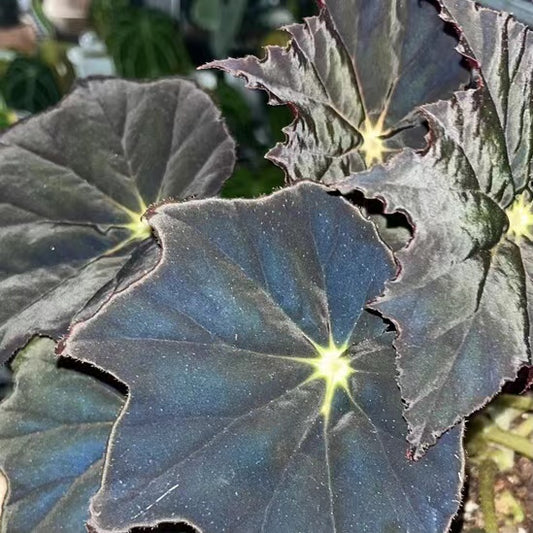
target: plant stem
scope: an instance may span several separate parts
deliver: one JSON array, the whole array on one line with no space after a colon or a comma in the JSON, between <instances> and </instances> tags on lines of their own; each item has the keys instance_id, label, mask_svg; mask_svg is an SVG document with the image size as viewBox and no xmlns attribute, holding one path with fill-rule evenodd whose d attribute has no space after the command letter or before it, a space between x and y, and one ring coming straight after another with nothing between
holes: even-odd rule
<instances>
[{"instance_id":1,"label":"plant stem","mask_svg":"<svg viewBox=\"0 0 533 533\"><path fill-rule=\"evenodd\" d=\"M505 446L533 460L533 443L525 437L506 431L502 430L496 426L491 426L486 429L485 434L486 438L491 442Z\"/></svg>"},{"instance_id":2,"label":"plant stem","mask_svg":"<svg viewBox=\"0 0 533 533\"><path fill-rule=\"evenodd\" d=\"M503 406L520 410L525 412L529 411L533 411L533 396L528 395L526 396L520 396L508 394L501 394L498 398L494 403Z\"/></svg>"},{"instance_id":3,"label":"plant stem","mask_svg":"<svg viewBox=\"0 0 533 533\"><path fill-rule=\"evenodd\" d=\"M532 432L533 434L533 416L530 416L527 418L516 427L513 432L520 436L524 437L528 437Z\"/></svg>"},{"instance_id":4,"label":"plant stem","mask_svg":"<svg viewBox=\"0 0 533 533\"><path fill-rule=\"evenodd\" d=\"M495 505L495 499L494 486L496 478L497 468L496 464L492 460L488 459L481 463L479 470L479 502L484 521L484 528L487 533L499 533Z\"/></svg>"}]
</instances>

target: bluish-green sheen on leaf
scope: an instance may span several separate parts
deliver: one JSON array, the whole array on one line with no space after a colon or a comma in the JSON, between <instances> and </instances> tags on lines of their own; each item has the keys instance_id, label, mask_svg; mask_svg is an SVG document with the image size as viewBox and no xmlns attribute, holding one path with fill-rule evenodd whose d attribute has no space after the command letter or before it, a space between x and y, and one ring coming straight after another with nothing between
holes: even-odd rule
<instances>
[{"instance_id":1,"label":"bluish-green sheen on leaf","mask_svg":"<svg viewBox=\"0 0 533 533\"><path fill-rule=\"evenodd\" d=\"M210 99L190 82L174 79L145 84L109 79L82 82L57 108L14 127L0 138L0 301L0 360L4 360L33 334L42 333L53 335L64 333L72 316L98 291L111 280L142 242L150 238L150 227L140 219L147 206L161 199L216 195L233 168L234 145Z\"/></svg>"},{"instance_id":2,"label":"bluish-green sheen on leaf","mask_svg":"<svg viewBox=\"0 0 533 533\"><path fill-rule=\"evenodd\" d=\"M119 394L94 378L71 370L57 367L53 340L41 338L31 342L14 360L14 389L12 394L0 404L0 467L9 480L9 493L2 512L1 531L8 533L51 532L85 533L85 523L89 516L89 501L99 487L103 468L105 446L114 421L123 402Z\"/></svg>"},{"instance_id":3,"label":"bluish-green sheen on leaf","mask_svg":"<svg viewBox=\"0 0 533 533\"><path fill-rule=\"evenodd\" d=\"M457 45L455 38L444 31L444 25L432 3L425 0L328 0L318 16L305 19L304 23L285 28L292 36L290 47L269 46L264 61L252 56L241 59L228 59L211 63L202 68L217 67L246 80L249 87L267 90L272 105L289 104L295 112L295 121L285 131L287 139L271 150L267 157L284 169L289 181L312 179L330 183L382 161L405 146L420 147L424 145L422 121L413 113L417 106L450 96L467 81L468 72L460 66L460 57L453 48Z\"/></svg>"},{"instance_id":4,"label":"bluish-green sheen on leaf","mask_svg":"<svg viewBox=\"0 0 533 533\"><path fill-rule=\"evenodd\" d=\"M457 93L451 100L426 106L422 109L431 126L433 143L426 155L407 152L390 161L388 165L351 177L338 187L344 194L359 188L367 195L384 199L389 211L401 210L408 213L416 228L414 240L397 255L402 267L400 275L390 284L375 307L398 325L400 334L396 344L399 353L400 383L403 397L407 402L406 417L410 430L409 440L417 449L417 456L446 429L481 406L499 390L504 380L514 378L519 367L530 360L530 333L532 329L532 281L531 241L533 237L533 213L528 184L533 177L533 33L509 15L477 7L473 2L445 0L444 4L463 33L462 51L480 64L480 89Z\"/></svg>"},{"instance_id":5,"label":"bluish-green sheen on leaf","mask_svg":"<svg viewBox=\"0 0 533 533\"><path fill-rule=\"evenodd\" d=\"M363 310L365 303L381 292L384 281L394 273L393 261L371 225L354 207L317 184L304 183L259 200L207 200L158 207L149 218L162 242L163 256L156 270L112 299L94 318L75 327L65 347L66 352L109 371L128 385L130 394L110 440L102 488L93 501L91 524L100 533L185 518L206 533L391 532L443 532L456 510L462 463L459 428L444 436L441 445L416 464L407 459L400 396L395 379L393 339L380 318Z\"/></svg>"}]
</instances>

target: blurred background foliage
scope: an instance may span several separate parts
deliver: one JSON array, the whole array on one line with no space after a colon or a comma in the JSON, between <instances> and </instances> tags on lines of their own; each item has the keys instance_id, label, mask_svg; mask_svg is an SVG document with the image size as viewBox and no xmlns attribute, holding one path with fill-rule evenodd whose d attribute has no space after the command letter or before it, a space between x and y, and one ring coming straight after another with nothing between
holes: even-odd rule
<instances>
[{"instance_id":1,"label":"blurred background foliage","mask_svg":"<svg viewBox=\"0 0 533 533\"><path fill-rule=\"evenodd\" d=\"M234 174L221 193L226 197L254 197L269 193L283 184L283 172L264 158L264 154L276 143L283 140L282 128L292 121L288 108L267 106L264 92L245 90L241 81L214 71L196 71L196 67L214 59L248 54L263 55L263 47L269 44L286 45L288 35L277 28L317 13L316 0L0 0L0 130L7 128L20 119L54 105L69 91L76 79L94 75L117 75L128 78L149 79L174 75L189 77L210 93L219 106L238 145L238 163ZM470 420L466 443L468 452L466 502L454 525L453 531L522 533L533 529L533 396L520 397L515 394L502 396ZM493 7L505 7L509 4L523 14L523 21L533 23L533 3L529 0L482 0ZM6 394L10 380L6 369L0 367L0 398ZM531 476L520 476L524 469L530 468Z\"/></svg>"},{"instance_id":2,"label":"blurred background foliage","mask_svg":"<svg viewBox=\"0 0 533 533\"><path fill-rule=\"evenodd\" d=\"M287 107L268 107L263 92L244 90L242 82L219 72L197 72L196 67L217 58L250 54L263 55L263 46L270 44L287 44L287 34L277 28L316 13L316 3L311 0L0 0L0 129L6 128L19 119L54 105L68 92L77 78L95 75L114 75L135 79L148 79L176 75L192 78L210 93L221 109L231 131L238 143L238 162L235 174L221 193L226 197L252 197L267 193L283 184L283 172L264 158L266 151L284 137L282 128L291 122L292 117Z\"/></svg>"}]
</instances>

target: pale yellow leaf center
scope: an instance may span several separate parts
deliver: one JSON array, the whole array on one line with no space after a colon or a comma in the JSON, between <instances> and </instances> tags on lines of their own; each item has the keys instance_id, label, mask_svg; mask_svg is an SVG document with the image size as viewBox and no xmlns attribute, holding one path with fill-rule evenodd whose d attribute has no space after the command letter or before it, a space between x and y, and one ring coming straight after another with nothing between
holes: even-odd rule
<instances>
[{"instance_id":1,"label":"pale yellow leaf center","mask_svg":"<svg viewBox=\"0 0 533 533\"><path fill-rule=\"evenodd\" d=\"M384 135L387 133L384 128L384 115L382 114L378 120L374 123L367 117L364 121L359 131L363 138L363 142L359 149L364 155L365 164L368 168L376 164L382 163L384 160L384 156L386 153L391 151L386 145Z\"/></svg>"},{"instance_id":2,"label":"pale yellow leaf center","mask_svg":"<svg viewBox=\"0 0 533 533\"><path fill-rule=\"evenodd\" d=\"M518 243L525 237L530 240L533 240L533 205L529 197L528 193L524 192L518 196L510 207L506 211L509 222L509 227L506 235Z\"/></svg>"},{"instance_id":3,"label":"pale yellow leaf center","mask_svg":"<svg viewBox=\"0 0 533 533\"><path fill-rule=\"evenodd\" d=\"M338 390L342 388L350 397L349 384L349 377L355 372L350 365L350 359L345 355L347 346L337 347L331 339L329 346L325 348L316 344L317 358L298 358L298 361L304 363L313 367L314 371L306 382L321 380L325 382L325 391L321 408L321 414L328 420L335 395Z\"/></svg>"},{"instance_id":4,"label":"pale yellow leaf center","mask_svg":"<svg viewBox=\"0 0 533 533\"><path fill-rule=\"evenodd\" d=\"M128 214L131 222L116 226L125 229L129 231L129 236L124 240L106 252L106 255L111 255L121 250L133 242L141 241L150 237L152 233L151 227L146 220L144 216L147 208L141 198L140 201L140 212L136 212L123 206L119 206L124 212Z\"/></svg>"},{"instance_id":5,"label":"pale yellow leaf center","mask_svg":"<svg viewBox=\"0 0 533 533\"><path fill-rule=\"evenodd\" d=\"M130 239L133 240L143 240L147 238L151 235L151 227L148 223L145 218L139 215L137 219L132 221L127 227L131 232Z\"/></svg>"}]
</instances>

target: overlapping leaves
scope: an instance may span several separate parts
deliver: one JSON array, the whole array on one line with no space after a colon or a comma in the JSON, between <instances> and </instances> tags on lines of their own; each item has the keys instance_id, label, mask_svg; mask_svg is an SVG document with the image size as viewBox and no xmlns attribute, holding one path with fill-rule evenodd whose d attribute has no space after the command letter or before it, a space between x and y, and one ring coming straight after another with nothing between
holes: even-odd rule
<instances>
[{"instance_id":1,"label":"overlapping leaves","mask_svg":"<svg viewBox=\"0 0 533 533\"><path fill-rule=\"evenodd\" d=\"M13 363L15 387L13 393L0 404L0 467L9 480L9 494L1 514L1 530L13 533L42 532L83 533L89 514L89 501L98 489L103 469L105 446L114 421L124 399L114 390L95 379L75 371L57 367L53 340L42 338L33 341L17 356Z\"/></svg>"},{"instance_id":2,"label":"overlapping leaves","mask_svg":"<svg viewBox=\"0 0 533 533\"><path fill-rule=\"evenodd\" d=\"M203 67L216 67L246 79L250 88L260 88L268 91L272 105L289 104L296 114L296 120L285 130L287 140L270 151L267 157L285 169L289 181L309 179L332 183L350 174L381 162L404 146L422 147L424 143L420 117L413 112L417 106L450 96L467 81L468 72L460 66L460 57L455 51L456 39L447 32L433 4L426 0L328 0L318 16L306 19L304 23L286 27L292 38L289 48L267 47L267 58L261 61L254 57L217 61Z\"/></svg>"},{"instance_id":3,"label":"overlapping leaves","mask_svg":"<svg viewBox=\"0 0 533 533\"><path fill-rule=\"evenodd\" d=\"M159 207L149 217L162 241L163 257L155 270L111 300L95 317L76 326L66 344L66 352L109 371L129 386L129 399L111 435L102 487L92 502L91 526L98 531L112 531L183 518L207 532L326 531L409 531L423 533L443 531L456 510L461 467L460 429L453 430L417 464L407 460L399 391L396 385L392 339L380 318L363 310L365 302L379 294L394 270L393 261L372 227L351 205L315 184L304 183L257 201L206 200Z\"/></svg>"},{"instance_id":4,"label":"overlapping leaves","mask_svg":"<svg viewBox=\"0 0 533 533\"><path fill-rule=\"evenodd\" d=\"M518 368L530 360L530 334L532 323L532 277L531 246L533 218L529 186L533 173L533 33L509 15L477 7L472 1L444 0L448 15L462 31L463 53L476 61L480 69L480 89L456 93L451 101L425 106L423 111L431 125L433 144L424 156L410 151L396 157L390 164L350 178L338 187L345 193L357 188L368 195L383 198L389 211L402 210L408 212L416 227L415 237L408 248L397 254L403 269L374 306L398 325L400 334L396 345L400 353L400 383L407 405L406 416L410 430L409 439L419 454L443 431L484 403L499 390L504 380L513 378Z\"/></svg>"},{"instance_id":5,"label":"overlapping leaves","mask_svg":"<svg viewBox=\"0 0 533 533\"><path fill-rule=\"evenodd\" d=\"M4 360L36 333L59 334L64 332L73 315L120 270L140 243L150 238L150 229L140 218L149 204L162 199L211 196L216 193L231 172L234 160L233 145L216 109L208 97L189 82L175 79L143 84L118 80L95 80L84 82L55 109L16 126L0 138L0 301L0 360Z\"/></svg>"}]
</instances>

